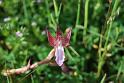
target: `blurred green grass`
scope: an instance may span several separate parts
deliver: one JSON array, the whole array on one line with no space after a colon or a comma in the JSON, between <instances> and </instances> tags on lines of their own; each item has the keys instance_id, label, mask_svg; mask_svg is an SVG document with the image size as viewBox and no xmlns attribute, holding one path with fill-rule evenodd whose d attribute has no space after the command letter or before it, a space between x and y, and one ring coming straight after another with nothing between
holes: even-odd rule
<instances>
[{"instance_id":1,"label":"blurred green grass","mask_svg":"<svg viewBox=\"0 0 124 83\"><path fill-rule=\"evenodd\" d=\"M54 82L59 83L66 83L70 82L75 83L104 83L108 82L123 83L124 81L124 35L124 11L123 4L124 6L124 1L118 0L112 0L113 3L109 3L110 0L68 0L70 1L64 0L10 0L12 1L5 0L1 0L0 3L0 71L2 72L3 69L14 68L19 68L27 64L27 60L30 58L33 58L34 62L44 59L48 54L53 47L50 47L48 42L47 37L44 32L45 28L49 26L49 30L52 32L53 36L58 24L62 31L69 27L72 27L72 35L70 43L71 47L65 49L65 53L68 60L67 60L66 64L75 71L68 74L62 73L60 67L52 67L48 65L42 65L35 69L30 72L27 72L23 74L6 77L0 74L0 79L1 83L16 83L20 82L25 83L29 82L34 83L39 83L41 82L46 83L50 83ZM21 37L17 37L15 33L19 31L24 35Z\"/></svg>"}]
</instances>

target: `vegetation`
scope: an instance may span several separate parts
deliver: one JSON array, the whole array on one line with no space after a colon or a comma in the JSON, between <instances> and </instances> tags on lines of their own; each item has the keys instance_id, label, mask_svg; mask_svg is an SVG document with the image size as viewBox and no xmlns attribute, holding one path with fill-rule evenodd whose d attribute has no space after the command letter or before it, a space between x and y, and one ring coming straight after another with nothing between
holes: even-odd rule
<instances>
[{"instance_id":1,"label":"vegetation","mask_svg":"<svg viewBox=\"0 0 124 83\"><path fill-rule=\"evenodd\" d=\"M0 79L1 83L28 83L26 82L35 83L69 83L67 82L78 83L124 83L124 24L124 7L123 9L124 1L122 0L10 0L0 0L0 70L1 74L0 75ZM50 31L54 37L57 26L59 26L63 33L68 27L72 27L72 33L69 47L64 49L66 58L65 64L71 69L68 73L63 73L59 66L51 66L47 64L41 65L34 69L28 71L24 73L17 75L16 74L7 76L3 76L3 70L10 69L19 68L26 65L30 59L32 64L38 61L45 59L49 53L53 48L49 44L45 30L46 26Z\"/></svg>"}]
</instances>

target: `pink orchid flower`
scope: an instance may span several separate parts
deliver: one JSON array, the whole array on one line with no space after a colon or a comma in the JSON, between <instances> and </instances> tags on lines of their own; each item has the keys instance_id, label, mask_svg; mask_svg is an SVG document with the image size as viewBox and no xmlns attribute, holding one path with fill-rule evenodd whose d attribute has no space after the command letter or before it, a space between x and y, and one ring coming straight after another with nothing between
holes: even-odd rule
<instances>
[{"instance_id":1,"label":"pink orchid flower","mask_svg":"<svg viewBox=\"0 0 124 83\"><path fill-rule=\"evenodd\" d=\"M55 37L52 36L50 32L46 29L47 34L48 38L48 39L50 46L54 47L55 51L55 58L56 56L55 60L58 65L61 66L63 65L65 56L64 51L64 47L70 46L69 45L71 34L71 28L67 28L66 30L66 34L67 35L63 36L62 33L59 28L57 28L56 35Z\"/></svg>"}]
</instances>

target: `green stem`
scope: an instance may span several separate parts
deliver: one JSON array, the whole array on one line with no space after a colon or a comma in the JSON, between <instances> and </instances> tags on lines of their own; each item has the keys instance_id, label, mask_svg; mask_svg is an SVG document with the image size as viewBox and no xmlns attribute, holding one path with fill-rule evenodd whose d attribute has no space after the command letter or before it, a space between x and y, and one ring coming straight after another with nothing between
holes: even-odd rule
<instances>
[{"instance_id":1,"label":"green stem","mask_svg":"<svg viewBox=\"0 0 124 83\"><path fill-rule=\"evenodd\" d=\"M26 1L24 0L22 0L24 13L24 17L26 18L26 22L29 24L28 16L28 12L26 6Z\"/></svg>"},{"instance_id":2,"label":"green stem","mask_svg":"<svg viewBox=\"0 0 124 83\"><path fill-rule=\"evenodd\" d=\"M55 14L56 18L58 14L58 8L55 0L53 0L54 6Z\"/></svg>"},{"instance_id":3,"label":"green stem","mask_svg":"<svg viewBox=\"0 0 124 83\"><path fill-rule=\"evenodd\" d=\"M80 12L81 4L81 0L78 0L78 8L76 21L76 25L80 24L79 23Z\"/></svg>"},{"instance_id":4,"label":"green stem","mask_svg":"<svg viewBox=\"0 0 124 83\"><path fill-rule=\"evenodd\" d=\"M106 74L105 74L102 79L100 83L105 83Z\"/></svg>"},{"instance_id":5,"label":"green stem","mask_svg":"<svg viewBox=\"0 0 124 83\"><path fill-rule=\"evenodd\" d=\"M77 32L78 31L77 28L76 28L79 23L80 12L81 4L81 0L78 0L78 6L77 15L75 27L73 39L74 44L76 42Z\"/></svg>"},{"instance_id":6,"label":"green stem","mask_svg":"<svg viewBox=\"0 0 124 83\"><path fill-rule=\"evenodd\" d=\"M97 73L97 77L99 77L103 66L105 62L106 56L105 56L107 52L107 47L109 40L110 34L112 27L113 20L110 20L110 23L106 25L108 25L108 30L105 32L107 32L107 36L104 47L105 51L101 54L103 55L100 54L99 56L98 69ZM116 10L120 0L116 0L113 7L111 14L109 18L114 19L113 16ZM107 19L107 21L108 21L108 20ZM106 21L106 23L107 23L107 22Z\"/></svg>"},{"instance_id":7,"label":"green stem","mask_svg":"<svg viewBox=\"0 0 124 83\"><path fill-rule=\"evenodd\" d=\"M86 34L88 23L88 12L89 0L86 0L85 3L85 8L84 21L84 29L83 36L87 35Z\"/></svg>"}]
</instances>

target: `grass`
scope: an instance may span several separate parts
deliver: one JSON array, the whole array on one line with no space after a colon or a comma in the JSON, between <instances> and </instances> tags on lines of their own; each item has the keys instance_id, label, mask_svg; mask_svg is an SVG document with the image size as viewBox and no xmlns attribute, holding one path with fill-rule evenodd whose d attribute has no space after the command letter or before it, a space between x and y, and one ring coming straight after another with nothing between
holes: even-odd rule
<instances>
[{"instance_id":1,"label":"grass","mask_svg":"<svg viewBox=\"0 0 124 83\"><path fill-rule=\"evenodd\" d=\"M80 10L81 6L81 0L78 0L78 5L77 12L77 16L76 21L74 34L73 39L74 44L76 42L77 32L78 32L77 25L79 25L79 19L80 21L79 17L80 19L80 14L81 8Z\"/></svg>"},{"instance_id":2,"label":"grass","mask_svg":"<svg viewBox=\"0 0 124 83\"><path fill-rule=\"evenodd\" d=\"M88 10L89 0L86 0L85 3L85 9L84 22L84 27L83 36L85 36L87 31L88 23Z\"/></svg>"},{"instance_id":3,"label":"grass","mask_svg":"<svg viewBox=\"0 0 124 83\"><path fill-rule=\"evenodd\" d=\"M113 20L110 20L110 23L107 24L108 27L105 28L107 28L106 33L107 35L106 40L104 46L103 50L104 49L106 50L101 54L100 52L99 55L98 70L98 74L97 72L98 77L99 77L102 67L105 62L107 52L107 48L109 40L111 30L112 26ZM109 19L112 19L113 18L114 20L113 16L118 6L119 2L119 0L115 0L115 2L110 16ZM109 21L108 19L107 21ZM111 4L110 3L110 5L111 5ZM106 23L107 23L107 22L106 21ZM100 46L101 46L101 45L100 44Z\"/></svg>"}]
</instances>

